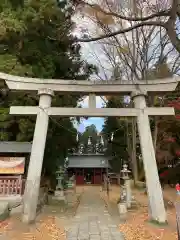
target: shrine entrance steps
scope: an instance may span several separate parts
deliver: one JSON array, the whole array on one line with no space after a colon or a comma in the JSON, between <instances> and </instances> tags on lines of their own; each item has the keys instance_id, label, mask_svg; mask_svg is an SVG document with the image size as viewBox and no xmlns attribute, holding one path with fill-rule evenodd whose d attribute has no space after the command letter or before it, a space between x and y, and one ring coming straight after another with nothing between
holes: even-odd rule
<instances>
[{"instance_id":1,"label":"shrine entrance steps","mask_svg":"<svg viewBox=\"0 0 180 240\"><path fill-rule=\"evenodd\" d=\"M100 189L99 187L94 187L90 186L85 188L84 192L82 194L78 208L75 215L66 228L67 240L124 240L122 233L118 230L118 226L114 222L107 209L104 202L101 198L99 193Z\"/></svg>"}]
</instances>

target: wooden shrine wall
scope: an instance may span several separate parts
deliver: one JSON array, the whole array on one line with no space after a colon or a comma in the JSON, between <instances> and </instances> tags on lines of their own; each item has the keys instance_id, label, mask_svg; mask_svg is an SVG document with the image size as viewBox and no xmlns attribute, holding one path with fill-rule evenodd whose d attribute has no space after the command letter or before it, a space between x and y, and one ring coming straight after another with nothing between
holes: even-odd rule
<instances>
[{"instance_id":1,"label":"wooden shrine wall","mask_svg":"<svg viewBox=\"0 0 180 240\"><path fill-rule=\"evenodd\" d=\"M93 173L91 177L91 184L99 185L102 184L103 178L103 172L106 172L106 169L100 168L92 168L92 171ZM76 169L72 169L70 170L69 168L69 173L70 171L72 175L72 172L74 172L76 181L77 186L78 185L82 185L86 183L85 180L86 170L88 169L78 168Z\"/></svg>"}]
</instances>

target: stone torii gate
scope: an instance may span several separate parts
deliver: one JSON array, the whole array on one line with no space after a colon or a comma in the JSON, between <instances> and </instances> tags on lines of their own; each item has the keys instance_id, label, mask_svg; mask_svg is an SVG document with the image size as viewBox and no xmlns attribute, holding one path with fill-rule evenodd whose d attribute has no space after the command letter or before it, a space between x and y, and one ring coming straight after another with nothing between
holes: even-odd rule
<instances>
[{"instance_id":1,"label":"stone torii gate","mask_svg":"<svg viewBox=\"0 0 180 240\"><path fill-rule=\"evenodd\" d=\"M165 92L174 90L179 82L175 79L170 79L136 82L134 85L126 81L102 82L80 81L44 79L27 78L0 73L0 79L4 79L10 90L33 91L38 92L40 97L39 102L39 106L14 106L10 108L10 114L17 115L37 115L33 141L27 179L24 198L23 221L28 223L35 220L38 198L42 166L47 133L49 116L76 116L101 117L106 116L125 117L137 117L137 122L140 139L141 150L143 158L149 201L151 217L151 219L161 223L166 222L166 215L162 193L161 185L160 185L154 149L148 115L174 115L174 108L168 107L147 107L145 97L148 92ZM51 107L51 101L55 91L64 94L78 93L90 96L89 101L89 108L78 108L56 107ZM130 94L133 99L135 108L106 108L96 109L95 102L95 95L112 95L114 94Z\"/></svg>"}]
</instances>

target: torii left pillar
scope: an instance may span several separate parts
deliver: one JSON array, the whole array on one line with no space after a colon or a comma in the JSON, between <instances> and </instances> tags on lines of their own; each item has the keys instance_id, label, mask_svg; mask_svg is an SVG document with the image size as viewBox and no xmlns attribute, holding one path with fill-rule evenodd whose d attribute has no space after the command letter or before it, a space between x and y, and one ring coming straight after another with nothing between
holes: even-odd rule
<instances>
[{"instance_id":1,"label":"torii left pillar","mask_svg":"<svg viewBox=\"0 0 180 240\"><path fill-rule=\"evenodd\" d=\"M38 91L38 95L40 96L39 103L39 110L37 115L35 128L30 159L26 184L24 197L23 216L22 218L23 222L28 223L35 221L39 194L40 183L43 161L44 153L46 141L47 132L48 128L49 117L45 110L51 106L52 96L55 94L49 89L42 89Z\"/></svg>"}]
</instances>

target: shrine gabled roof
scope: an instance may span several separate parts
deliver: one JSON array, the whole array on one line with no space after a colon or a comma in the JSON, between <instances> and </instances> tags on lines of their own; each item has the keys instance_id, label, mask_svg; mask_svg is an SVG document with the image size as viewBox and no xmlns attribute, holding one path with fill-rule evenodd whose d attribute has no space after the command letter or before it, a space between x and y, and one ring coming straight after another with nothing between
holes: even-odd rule
<instances>
[{"instance_id":1,"label":"shrine gabled roof","mask_svg":"<svg viewBox=\"0 0 180 240\"><path fill-rule=\"evenodd\" d=\"M31 151L32 143L30 142L11 142L13 141L8 142L0 141L0 153L30 153Z\"/></svg>"},{"instance_id":2,"label":"shrine gabled roof","mask_svg":"<svg viewBox=\"0 0 180 240\"><path fill-rule=\"evenodd\" d=\"M109 159L109 158L103 155L71 155L73 156L69 156L69 161L68 168L110 168Z\"/></svg>"}]
</instances>

